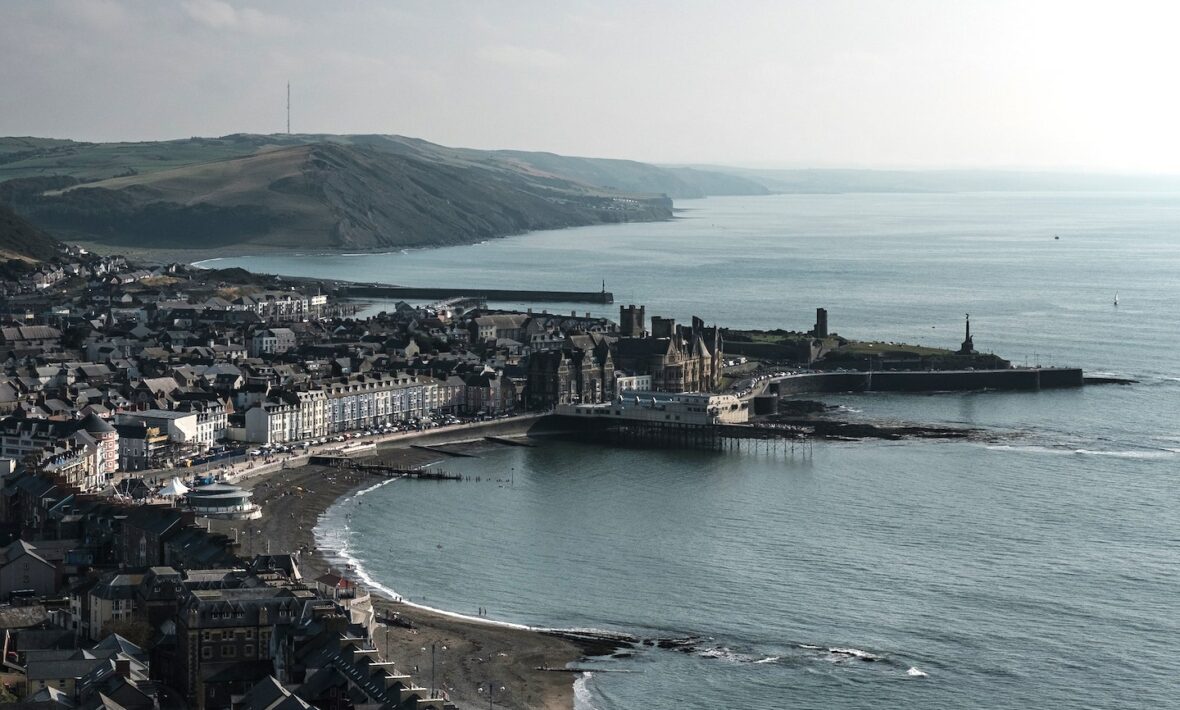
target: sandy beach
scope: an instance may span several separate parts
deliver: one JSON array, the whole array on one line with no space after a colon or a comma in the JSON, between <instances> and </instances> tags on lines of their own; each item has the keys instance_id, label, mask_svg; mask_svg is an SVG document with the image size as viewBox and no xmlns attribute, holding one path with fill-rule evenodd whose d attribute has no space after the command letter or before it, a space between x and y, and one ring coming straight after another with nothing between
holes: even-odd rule
<instances>
[{"instance_id":1,"label":"sandy beach","mask_svg":"<svg viewBox=\"0 0 1180 710\"><path fill-rule=\"evenodd\" d=\"M583 656L582 649L572 641L532 631L453 617L406 605L373 593L373 602L380 616L395 610L415 628L381 624L374 638L388 659L395 662L399 671L411 674L421 686L431 687L431 645L435 648L434 683L459 707L480 707L489 701L485 689L490 681L495 689L494 702L499 707L544 710L569 710L574 705L573 684L577 674L537 670L542 667L561 668ZM212 521L212 529L231 535L236 528L244 557L269 550L273 553L302 550L301 568L306 580L316 578L328 570L328 562L315 547L314 530L319 516L341 496L383 480L317 465L273 471L240 483L254 491L254 501L262 506L263 518L251 521ZM437 454L406 448L382 450L382 460L412 467L437 460Z\"/></svg>"}]
</instances>

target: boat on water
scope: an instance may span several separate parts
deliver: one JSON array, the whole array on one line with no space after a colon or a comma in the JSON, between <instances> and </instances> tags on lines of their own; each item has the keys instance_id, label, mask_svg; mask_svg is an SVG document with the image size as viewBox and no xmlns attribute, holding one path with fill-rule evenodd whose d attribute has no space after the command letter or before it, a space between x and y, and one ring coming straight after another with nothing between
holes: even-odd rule
<instances>
[{"instance_id":1,"label":"boat on water","mask_svg":"<svg viewBox=\"0 0 1180 710\"><path fill-rule=\"evenodd\" d=\"M1113 302L1113 304L1116 308L1119 304L1118 292L1116 291Z\"/></svg>"}]
</instances>

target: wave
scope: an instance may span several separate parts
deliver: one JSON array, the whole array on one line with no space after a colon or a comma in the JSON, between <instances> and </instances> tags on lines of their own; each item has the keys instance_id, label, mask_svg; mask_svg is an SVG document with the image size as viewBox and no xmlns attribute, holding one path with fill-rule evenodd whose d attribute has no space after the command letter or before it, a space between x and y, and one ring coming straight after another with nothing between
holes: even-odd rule
<instances>
[{"instance_id":1,"label":"wave","mask_svg":"<svg viewBox=\"0 0 1180 710\"><path fill-rule=\"evenodd\" d=\"M573 686L574 698L574 710L597 710L592 701L592 693L588 685L589 681L593 678L593 674L587 671L582 673L574 682Z\"/></svg>"},{"instance_id":2,"label":"wave","mask_svg":"<svg viewBox=\"0 0 1180 710\"><path fill-rule=\"evenodd\" d=\"M1078 449L1073 452L1078 455L1093 456L1103 456L1128 459L1144 459L1148 460L1159 459L1167 459L1176 457L1175 451L1170 449L1156 450L1098 450Z\"/></svg>"},{"instance_id":3,"label":"wave","mask_svg":"<svg viewBox=\"0 0 1180 710\"><path fill-rule=\"evenodd\" d=\"M911 677L928 677L928 673L920 670L915 667L910 667L907 671L907 675Z\"/></svg>"},{"instance_id":4,"label":"wave","mask_svg":"<svg viewBox=\"0 0 1180 710\"><path fill-rule=\"evenodd\" d=\"M986 449L996 451L1010 451L1024 453L1077 456L1102 456L1129 459L1154 460L1174 458L1180 449L1165 447L1158 449L1144 449L1110 450L1064 447L1040 446L1034 445L1021 446L1005 444L986 445Z\"/></svg>"},{"instance_id":5,"label":"wave","mask_svg":"<svg viewBox=\"0 0 1180 710\"><path fill-rule=\"evenodd\" d=\"M1062 448L1057 448L1045 446L1029 445L1022 446L1006 444L990 444L985 446L986 449L997 451L1011 451L1025 453L1031 453L1061 455L1070 455L1076 452L1074 449Z\"/></svg>"},{"instance_id":6,"label":"wave","mask_svg":"<svg viewBox=\"0 0 1180 710\"><path fill-rule=\"evenodd\" d=\"M849 647L850 648L829 648L828 652L834 656L841 656L855 658L868 662L874 662L880 660L880 656L863 650Z\"/></svg>"},{"instance_id":7,"label":"wave","mask_svg":"<svg viewBox=\"0 0 1180 710\"><path fill-rule=\"evenodd\" d=\"M723 660L734 663L753 663L757 657L737 652L725 646L706 649L697 653L697 656L707 659L716 659Z\"/></svg>"}]
</instances>

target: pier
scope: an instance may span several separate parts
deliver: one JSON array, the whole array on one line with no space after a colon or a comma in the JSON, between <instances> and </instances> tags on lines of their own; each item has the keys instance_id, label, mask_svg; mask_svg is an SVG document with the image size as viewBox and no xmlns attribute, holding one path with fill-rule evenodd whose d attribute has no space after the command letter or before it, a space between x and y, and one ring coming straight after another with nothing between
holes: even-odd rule
<instances>
[{"instance_id":1,"label":"pier","mask_svg":"<svg viewBox=\"0 0 1180 710\"><path fill-rule=\"evenodd\" d=\"M668 422L628 420L616 421L600 418L552 415L550 427L575 439L609 443L613 445L666 448L684 448L722 451L740 449L783 449L788 453L810 455L813 446L809 432L802 427L771 423L727 424L691 424Z\"/></svg>"},{"instance_id":2,"label":"pier","mask_svg":"<svg viewBox=\"0 0 1180 710\"><path fill-rule=\"evenodd\" d=\"M479 299L487 301L551 303L555 302L609 304L614 302L613 293L603 290L595 292L543 290L490 289L462 287L453 288L439 287L414 287L372 283L352 283L341 286L342 296L355 298L420 299L438 300L459 297Z\"/></svg>"},{"instance_id":3,"label":"pier","mask_svg":"<svg viewBox=\"0 0 1180 710\"><path fill-rule=\"evenodd\" d=\"M1020 391L1080 387L1088 382L1080 368L1011 368L987 370L905 370L829 372L805 372L773 378L769 382L769 392L779 395L814 393L880 392L908 392L912 393L993 390Z\"/></svg>"}]
</instances>

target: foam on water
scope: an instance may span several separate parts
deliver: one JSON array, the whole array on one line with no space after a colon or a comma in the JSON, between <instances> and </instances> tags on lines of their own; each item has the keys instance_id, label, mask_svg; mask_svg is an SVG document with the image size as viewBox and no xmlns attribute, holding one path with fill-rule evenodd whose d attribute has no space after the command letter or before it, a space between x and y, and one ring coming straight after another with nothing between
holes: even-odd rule
<instances>
[{"instance_id":1,"label":"foam on water","mask_svg":"<svg viewBox=\"0 0 1180 710\"><path fill-rule=\"evenodd\" d=\"M574 710L598 710L593 703L593 695L589 688L589 683L593 678L593 674L587 671L580 674L576 679L573 686L574 694Z\"/></svg>"},{"instance_id":2,"label":"foam on water","mask_svg":"<svg viewBox=\"0 0 1180 710\"><path fill-rule=\"evenodd\" d=\"M1117 458L1150 460L1157 459L1168 459L1175 458L1175 453L1169 449L1154 451L1124 450L1099 450L1077 449L1074 453L1079 455L1092 456L1104 456Z\"/></svg>"},{"instance_id":3,"label":"foam on water","mask_svg":"<svg viewBox=\"0 0 1180 710\"><path fill-rule=\"evenodd\" d=\"M348 524L333 524L335 518L342 514L342 505L402 479L398 477L389 479L359 491L353 495L340 500L319 516L313 532L317 547L324 551L326 558L352 570L363 585L407 606L429 611L452 618L507 628L541 631L560 630L594 634L602 631L594 629L550 629L468 615L409 601L394 589L376 580L362 561L352 553L348 535L350 528Z\"/></svg>"}]
</instances>

